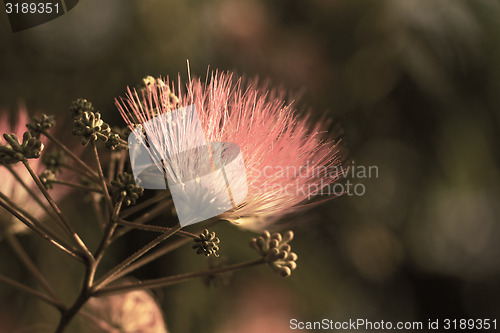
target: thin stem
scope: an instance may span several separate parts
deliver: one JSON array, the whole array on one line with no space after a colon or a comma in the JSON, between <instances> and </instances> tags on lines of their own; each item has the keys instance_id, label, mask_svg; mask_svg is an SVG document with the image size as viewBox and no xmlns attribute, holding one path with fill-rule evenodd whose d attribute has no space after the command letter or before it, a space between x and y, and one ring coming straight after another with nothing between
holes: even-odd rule
<instances>
[{"instance_id":1,"label":"thin stem","mask_svg":"<svg viewBox=\"0 0 500 333\"><path fill-rule=\"evenodd\" d=\"M118 224L136 229L155 232L159 232L163 233L171 231L172 228L158 226L141 224L130 222L123 219L119 219ZM180 230L177 233L177 235L188 237L194 239L198 238L198 236L197 235L186 231Z\"/></svg>"},{"instance_id":2,"label":"thin stem","mask_svg":"<svg viewBox=\"0 0 500 333\"><path fill-rule=\"evenodd\" d=\"M5 275L0 275L0 281L2 281L12 286L33 296L57 308L61 312L65 310L65 309L64 305L57 301L36 290L18 282L17 281L4 276Z\"/></svg>"},{"instance_id":3,"label":"thin stem","mask_svg":"<svg viewBox=\"0 0 500 333\"><path fill-rule=\"evenodd\" d=\"M41 132L50 140L54 143L67 154L79 165L84 169L91 175L96 179L100 179L99 178L95 171L93 170L84 162L76 155L69 149L57 139L50 134L50 133L45 130Z\"/></svg>"},{"instance_id":4,"label":"thin stem","mask_svg":"<svg viewBox=\"0 0 500 333\"><path fill-rule=\"evenodd\" d=\"M100 279L93 288L93 290L97 290L103 287L114 280L113 278L121 271L138 259L162 242L167 239L181 229L180 225L176 227L158 237L130 256L121 263L111 270Z\"/></svg>"},{"instance_id":5,"label":"thin stem","mask_svg":"<svg viewBox=\"0 0 500 333\"><path fill-rule=\"evenodd\" d=\"M59 239L56 235L52 234L49 230L45 230L43 226L38 223L33 222L25 216L20 214L25 214L19 209L14 205L6 198L0 192L0 205L8 211L14 216L48 242L74 258L82 262L86 262L81 255L73 250L70 246L65 244L65 242Z\"/></svg>"},{"instance_id":6,"label":"thin stem","mask_svg":"<svg viewBox=\"0 0 500 333\"><path fill-rule=\"evenodd\" d=\"M153 252L139 259L130 265L115 276L115 280L132 272L157 259L173 251L190 242L192 238L188 237L168 243L164 246L157 249ZM212 226L219 221L217 220L212 220L207 222L206 227ZM181 229L178 233L180 235L182 231ZM196 234L190 234L197 237ZM197 232L200 233L201 229ZM123 221L120 221L121 224Z\"/></svg>"},{"instance_id":7,"label":"thin stem","mask_svg":"<svg viewBox=\"0 0 500 333\"><path fill-rule=\"evenodd\" d=\"M108 179L111 180L115 178L116 161L117 159L116 154L115 152L111 152L110 157L110 159L108 167Z\"/></svg>"},{"instance_id":8,"label":"thin stem","mask_svg":"<svg viewBox=\"0 0 500 333\"><path fill-rule=\"evenodd\" d=\"M92 202L97 219L97 221L101 229L101 230L105 230L106 223L105 220L106 217L104 215L101 208L100 204L96 195L91 195L92 199Z\"/></svg>"},{"instance_id":9,"label":"thin stem","mask_svg":"<svg viewBox=\"0 0 500 333\"><path fill-rule=\"evenodd\" d=\"M189 238L183 238L178 240L171 242L162 247L161 247L145 256L139 259L118 273L114 277L114 281L140 268L149 263L182 246L193 241Z\"/></svg>"},{"instance_id":10,"label":"thin stem","mask_svg":"<svg viewBox=\"0 0 500 333\"><path fill-rule=\"evenodd\" d=\"M72 227L67 221L63 215L61 211L48 192L32 168L27 159L23 159L23 163L29 172L42 193L51 206L58 217L69 236L73 238L73 239L81 249L87 257L89 259L93 259L92 255L83 242L77 234Z\"/></svg>"},{"instance_id":11,"label":"thin stem","mask_svg":"<svg viewBox=\"0 0 500 333\"><path fill-rule=\"evenodd\" d=\"M105 251L111 243L112 237L117 225L116 221L123 203L123 199L122 197L116 205L115 205L111 219L106 226L105 232L103 237L95 253L96 263L97 265L101 260Z\"/></svg>"},{"instance_id":12,"label":"thin stem","mask_svg":"<svg viewBox=\"0 0 500 333\"><path fill-rule=\"evenodd\" d=\"M73 318L88 300L91 297L89 291L89 278L91 274L92 268L96 266L92 263L91 267L87 267L84 283L82 290L79 296L73 305L66 311L62 315L58 326L55 332L58 333L62 333Z\"/></svg>"},{"instance_id":13,"label":"thin stem","mask_svg":"<svg viewBox=\"0 0 500 333\"><path fill-rule=\"evenodd\" d=\"M153 204L158 202L165 198L169 197L170 193L168 191L167 193L163 193L155 196L144 201L132 207L122 211L120 215L120 217L125 218L146 208Z\"/></svg>"},{"instance_id":14,"label":"thin stem","mask_svg":"<svg viewBox=\"0 0 500 333\"><path fill-rule=\"evenodd\" d=\"M87 264L86 267L85 276L82 288L78 297L72 306L65 312L63 314L55 333L63 332L74 316L76 315L91 296L90 290L91 290L98 265L104 254L105 250L110 243L111 237L116 226L116 221L122 205L123 199L121 199L115 206L110 220L106 228L105 234L103 237L95 254L95 259Z\"/></svg>"},{"instance_id":15,"label":"thin stem","mask_svg":"<svg viewBox=\"0 0 500 333\"><path fill-rule=\"evenodd\" d=\"M56 294L48 282L30 258L14 234L10 233L7 233L6 239L12 249L20 260L24 265L33 275L37 280L40 285L47 293L53 300L59 300Z\"/></svg>"},{"instance_id":16,"label":"thin stem","mask_svg":"<svg viewBox=\"0 0 500 333\"><path fill-rule=\"evenodd\" d=\"M37 203L45 212L48 216L55 220L55 216L54 216L52 211L45 205L43 203L41 199L36 195L35 194L31 188L29 188L22 178L19 175L11 166L7 165L5 167L9 170L16 180Z\"/></svg>"},{"instance_id":17,"label":"thin stem","mask_svg":"<svg viewBox=\"0 0 500 333\"><path fill-rule=\"evenodd\" d=\"M218 267L201 271L182 274L156 279L141 281L109 286L95 292L93 296L100 296L113 294L126 292L132 290L158 288L168 286L191 280L197 278L225 272L259 265L265 263L265 259L261 258L259 259L223 267Z\"/></svg>"},{"instance_id":18,"label":"thin stem","mask_svg":"<svg viewBox=\"0 0 500 333\"><path fill-rule=\"evenodd\" d=\"M118 218L123 203L124 197L120 197L120 200L115 204L113 212L111 217L111 221L116 222Z\"/></svg>"},{"instance_id":19,"label":"thin stem","mask_svg":"<svg viewBox=\"0 0 500 333\"><path fill-rule=\"evenodd\" d=\"M90 290L91 290L98 265L104 254L105 250L109 244L112 235L116 226L116 221L122 205L123 199L121 199L115 206L110 220L106 228L105 234L103 237L95 254L95 259L88 263L86 266L85 276L82 288L78 297L72 306L65 312L63 314L56 330L56 333L62 332L91 296ZM106 184L103 183L105 192L107 192ZM102 169L100 173L102 176ZM97 150L95 150L96 154Z\"/></svg>"},{"instance_id":20,"label":"thin stem","mask_svg":"<svg viewBox=\"0 0 500 333\"><path fill-rule=\"evenodd\" d=\"M71 183L59 180L50 180L50 182L54 184L58 184L67 186L82 190L99 193L101 193L103 192L99 189L88 186L83 185L75 183Z\"/></svg>"},{"instance_id":21,"label":"thin stem","mask_svg":"<svg viewBox=\"0 0 500 333\"><path fill-rule=\"evenodd\" d=\"M117 172L118 174L123 172L125 165L127 154L126 155L126 150L122 150L124 151L121 151L120 162L119 160L118 168Z\"/></svg>"},{"instance_id":22,"label":"thin stem","mask_svg":"<svg viewBox=\"0 0 500 333\"><path fill-rule=\"evenodd\" d=\"M96 177L85 170L82 170L72 165L62 164L61 165L62 167L67 170L75 173L82 177L84 177L90 181L94 181L98 180L98 177Z\"/></svg>"},{"instance_id":23,"label":"thin stem","mask_svg":"<svg viewBox=\"0 0 500 333\"><path fill-rule=\"evenodd\" d=\"M158 206L145 213L135 220L134 223L141 224L143 224L156 217L160 215L160 214L167 208L162 206ZM122 229L117 231L113 237L112 241L116 240L130 231L134 229L130 227L125 227Z\"/></svg>"},{"instance_id":24,"label":"thin stem","mask_svg":"<svg viewBox=\"0 0 500 333\"><path fill-rule=\"evenodd\" d=\"M63 312L58 326L55 333L62 333L73 318L88 300L91 296L90 291L92 286L93 280L94 275L97 268L97 263L92 256L92 260L86 261L85 274L82 287L79 296L73 304L67 311Z\"/></svg>"},{"instance_id":25,"label":"thin stem","mask_svg":"<svg viewBox=\"0 0 500 333\"><path fill-rule=\"evenodd\" d=\"M111 199L108 190L104 176L97 148L95 141L92 141L91 143L93 150L95 161L97 166L98 174L101 184L105 198L106 203L109 210L111 212L113 208Z\"/></svg>"}]
</instances>

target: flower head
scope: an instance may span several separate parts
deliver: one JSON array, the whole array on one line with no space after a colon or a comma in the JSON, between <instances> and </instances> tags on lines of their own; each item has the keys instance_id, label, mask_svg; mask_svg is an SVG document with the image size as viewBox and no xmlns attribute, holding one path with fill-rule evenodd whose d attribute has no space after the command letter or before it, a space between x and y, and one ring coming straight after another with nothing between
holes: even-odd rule
<instances>
[{"instance_id":1,"label":"flower head","mask_svg":"<svg viewBox=\"0 0 500 333\"><path fill-rule=\"evenodd\" d=\"M208 83L196 78L189 80L184 91L179 82L176 94L173 98L174 84L170 88L169 80L148 80L148 84L138 91L128 88L127 98L115 101L122 116L131 129L150 120L160 114L165 114L179 108L194 104L203 127L207 142L232 142L240 147L245 166L249 193L243 202L219 217L237 223L244 221L260 221L262 225L242 225L250 228L261 229L270 220L297 209L302 202L317 193L324 187L336 181L337 177L330 177L310 170L325 170L340 163L339 148L323 136L324 131L320 123L311 124L307 116L298 119L295 108L284 100L285 93L280 90L270 90L253 85L244 86L241 78L235 81L231 73L213 73ZM165 134L160 125L149 136L153 145L164 140ZM185 132L183 141L195 136Z\"/></svg>"},{"instance_id":2,"label":"flower head","mask_svg":"<svg viewBox=\"0 0 500 333\"><path fill-rule=\"evenodd\" d=\"M199 234L197 238L195 238L195 243L192 248L197 250L197 254L205 254L207 257L211 255L218 257L217 251L219 250L219 245L220 241L218 237L216 237L215 232L210 232L207 228L201 233Z\"/></svg>"},{"instance_id":3,"label":"flower head","mask_svg":"<svg viewBox=\"0 0 500 333\"><path fill-rule=\"evenodd\" d=\"M69 111L72 117L75 118L79 116L84 112L94 112L94 108L91 102L87 101L86 99L80 98L78 99L73 101L70 106Z\"/></svg>"},{"instance_id":4,"label":"flower head","mask_svg":"<svg viewBox=\"0 0 500 333\"><path fill-rule=\"evenodd\" d=\"M73 135L83 136L82 145L86 145L90 142L94 141L99 140L106 142L108 139L111 130L108 124L103 121L99 112L83 111L74 118L73 131L72 130Z\"/></svg>"},{"instance_id":5,"label":"flower head","mask_svg":"<svg viewBox=\"0 0 500 333\"><path fill-rule=\"evenodd\" d=\"M15 164L0 165L0 191L16 204L22 207L29 207L30 214L41 221L48 216L45 211L38 202L44 202L43 197L26 168L20 163ZM9 115L6 111L0 111L0 134L11 133L20 138L26 133L26 125L29 121L28 114L25 108L21 107L18 112L15 124L12 127ZM9 214L0 214L0 226L6 229L10 232L22 232L28 230L27 227ZM42 159L38 158L34 158L29 160L31 166L37 174L42 174L45 168L42 163ZM51 190L51 195L56 201L68 193L69 189L66 187L58 187ZM0 145L8 145L7 140L0 136ZM19 181L19 180L26 185L26 189ZM40 200L36 200L33 195L37 196ZM41 142L46 143L43 136Z\"/></svg>"},{"instance_id":6,"label":"flower head","mask_svg":"<svg viewBox=\"0 0 500 333\"><path fill-rule=\"evenodd\" d=\"M139 197L143 195L144 189L139 186L135 184L133 176L130 173L123 172L118 174L116 180L111 181L112 186L113 198L115 202L123 200L124 206L135 205L136 201Z\"/></svg>"},{"instance_id":7,"label":"flower head","mask_svg":"<svg viewBox=\"0 0 500 333\"><path fill-rule=\"evenodd\" d=\"M292 231L288 231L283 234L277 233L270 234L267 230L263 234L256 238L252 238L250 241L250 247L260 254L272 269L284 277L290 276L292 271L298 266L296 262L298 257L296 253L291 252L291 248L288 243L292 240L294 235Z\"/></svg>"}]
</instances>

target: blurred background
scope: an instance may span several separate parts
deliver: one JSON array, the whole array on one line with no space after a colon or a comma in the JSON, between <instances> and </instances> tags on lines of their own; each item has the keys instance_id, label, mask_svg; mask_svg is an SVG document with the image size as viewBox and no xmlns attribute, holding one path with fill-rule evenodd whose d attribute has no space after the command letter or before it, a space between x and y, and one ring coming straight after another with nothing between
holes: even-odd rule
<instances>
[{"instance_id":1,"label":"blurred background","mask_svg":"<svg viewBox=\"0 0 500 333\"><path fill-rule=\"evenodd\" d=\"M0 12L0 109L14 114L21 103L31 112L65 114L71 101L80 97L90 99L110 124L123 125L114 104L114 97L123 96L127 85L135 85L145 74L187 78L186 58L190 60L191 74L205 78L207 68L233 71L237 74L268 79L301 95L298 108L310 108L315 118L326 114L344 129L343 143L357 165L378 166L378 177L352 180L365 186L366 194L334 198L304 213L286 217L286 223L297 223L293 250L299 254L299 267L286 281L265 267L236 272L226 286L207 288L202 281L193 281L156 292L170 332L289 332L289 319L312 321L328 318L337 321L362 318L374 321L423 321L448 318L497 318L500 311L500 203L500 2L493 0L380 0L376 1L328 0L247 0L175 1L171 0L109 1L85 0L62 17L28 30L12 34L6 12ZM0 321L6 325L33 327L31 332L48 332L58 317L58 313L3 284L0 288ZM64 274L54 268L65 258L26 234L21 240L69 301L75 294L72 286L82 271L80 266L69 264ZM184 272L207 266L206 259L185 248L161 259L135 275L139 278L157 277L170 272ZM220 253L233 263L255 256L246 244L253 234L224 224L214 229L222 241ZM20 280L30 281L7 247L2 243L0 270ZM149 239L142 232L114 250L117 256L125 256ZM74 221L91 244L93 224L89 216L73 216ZM65 210L76 209L79 201L68 199Z\"/></svg>"}]
</instances>

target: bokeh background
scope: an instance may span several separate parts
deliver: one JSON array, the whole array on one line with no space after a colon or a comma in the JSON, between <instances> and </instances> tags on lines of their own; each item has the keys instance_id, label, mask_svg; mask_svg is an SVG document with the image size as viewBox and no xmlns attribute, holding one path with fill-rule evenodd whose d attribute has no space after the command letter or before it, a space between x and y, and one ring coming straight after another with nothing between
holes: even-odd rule
<instances>
[{"instance_id":1,"label":"bokeh background","mask_svg":"<svg viewBox=\"0 0 500 333\"><path fill-rule=\"evenodd\" d=\"M337 321L364 318L374 321L424 321L440 318L499 318L500 310L500 203L500 2L493 0L307 0L241 0L179 1L167 0L107 1L85 0L61 18L31 29L12 34L6 13L0 12L0 109L14 114L21 103L31 112L65 114L71 101L79 97L90 99L110 124L123 125L112 101L146 74L187 78L186 58L190 60L191 74L204 77L208 68L233 71L239 75L266 78L302 96L298 103L299 109L310 108L314 118L326 114L343 128L342 140L350 159L361 165L378 167L378 177L354 180L366 186L365 195L337 197L303 213L286 217L286 223L296 223L293 248L299 255L299 268L285 281L264 267L234 273L228 285L209 289L199 280L156 292L171 332L288 332L290 318L312 321L327 318ZM0 321L6 325L31 327L31 332L49 332L58 313L3 284L0 288ZM65 263L65 272L60 271L61 257L27 235L20 239L69 301L82 268ZM170 272L183 272L206 266L206 260L186 248L161 259L135 275L139 278L160 276ZM253 257L246 241L254 234L226 225L214 228L222 240L221 254L233 262ZM0 254L2 273L32 283L3 243ZM128 254L149 238L139 233L114 251L118 257ZM92 244L92 216L73 216L73 221ZM77 211L80 201L68 198L64 209Z\"/></svg>"}]
</instances>

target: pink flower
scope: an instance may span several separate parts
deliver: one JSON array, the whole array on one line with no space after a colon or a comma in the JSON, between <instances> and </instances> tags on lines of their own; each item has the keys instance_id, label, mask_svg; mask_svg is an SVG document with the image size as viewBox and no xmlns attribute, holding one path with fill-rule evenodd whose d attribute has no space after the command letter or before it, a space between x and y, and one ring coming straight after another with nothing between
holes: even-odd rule
<instances>
[{"instance_id":1,"label":"pink flower","mask_svg":"<svg viewBox=\"0 0 500 333\"><path fill-rule=\"evenodd\" d=\"M91 298L87 303L86 308L97 317L107 323L106 327L99 328L104 332L110 332L109 327L116 328L116 332L133 333L139 332L148 333L167 333L166 328L161 309L153 298L148 292L141 290L136 290L127 293L95 298Z\"/></svg>"},{"instance_id":2,"label":"pink flower","mask_svg":"<svg viewBox=\"0 0 500 333\"><path fill-rule=\"evenodd\" d=\"M322 136L325 132L320 123L311 125L307 115L303 118L298 118L294 107L284 101L285 91L258 88L256 81L254 85L244 85L241 78L234 82L232 73L215 73L211 75L209 82L203 82L198 78L190 79L184 91L179 81L175 97L167 80L148 78L148 88L138 92L129 88L126 99L116 100L116 104L124 120L133 129L136 124L145 122L156 116L176 109L194 104L206 135L206 142L231 142L240 146L245 164L248 184L248 194L244 202L219 217L237 223L242 222L244 227L259 229L284 214L298 209L305 200L321 192L321 189L337 181L337 175L329 176L328 169L340 165L339 147ZM158 137L165 134L158 128Z\"/></svg>"},{"instance_id":3,"label":"pink flower","mask_svg":"<svg viewBox=\"0 0 500 333\"><path fill-rule=\"evenodd\" d=\"M22 163L17 163L9 166L19 177L29 190L29 193L8 169L4 166L0 165L0 191L8 197L16 204L22 208L28 209L31 215L40 221L48 217L44 209L37 203L32 194L36 195L48 208L49 206L43 197L31 176ZM12 127L9 115L5 110L0 113L0 144L6 144L2 134L6 133L9 134L14 133L18 138L22 138L23 133L27 131L26 125L29 120L28 114L25 107L20 107L15 124ZM15 233L27 231L28 228L9 213L0 214L0 224L4 224L9 231ZM57 200L68 194L69 188L59 186L50 191L52 197ZM41 158L29 160L30 164L35 172L39 175L45 168L42 163ZM46 140L42 137L42 141L45 145ZM5 209L0 208L0 211Z\"/></svg>"}]
</instances>

